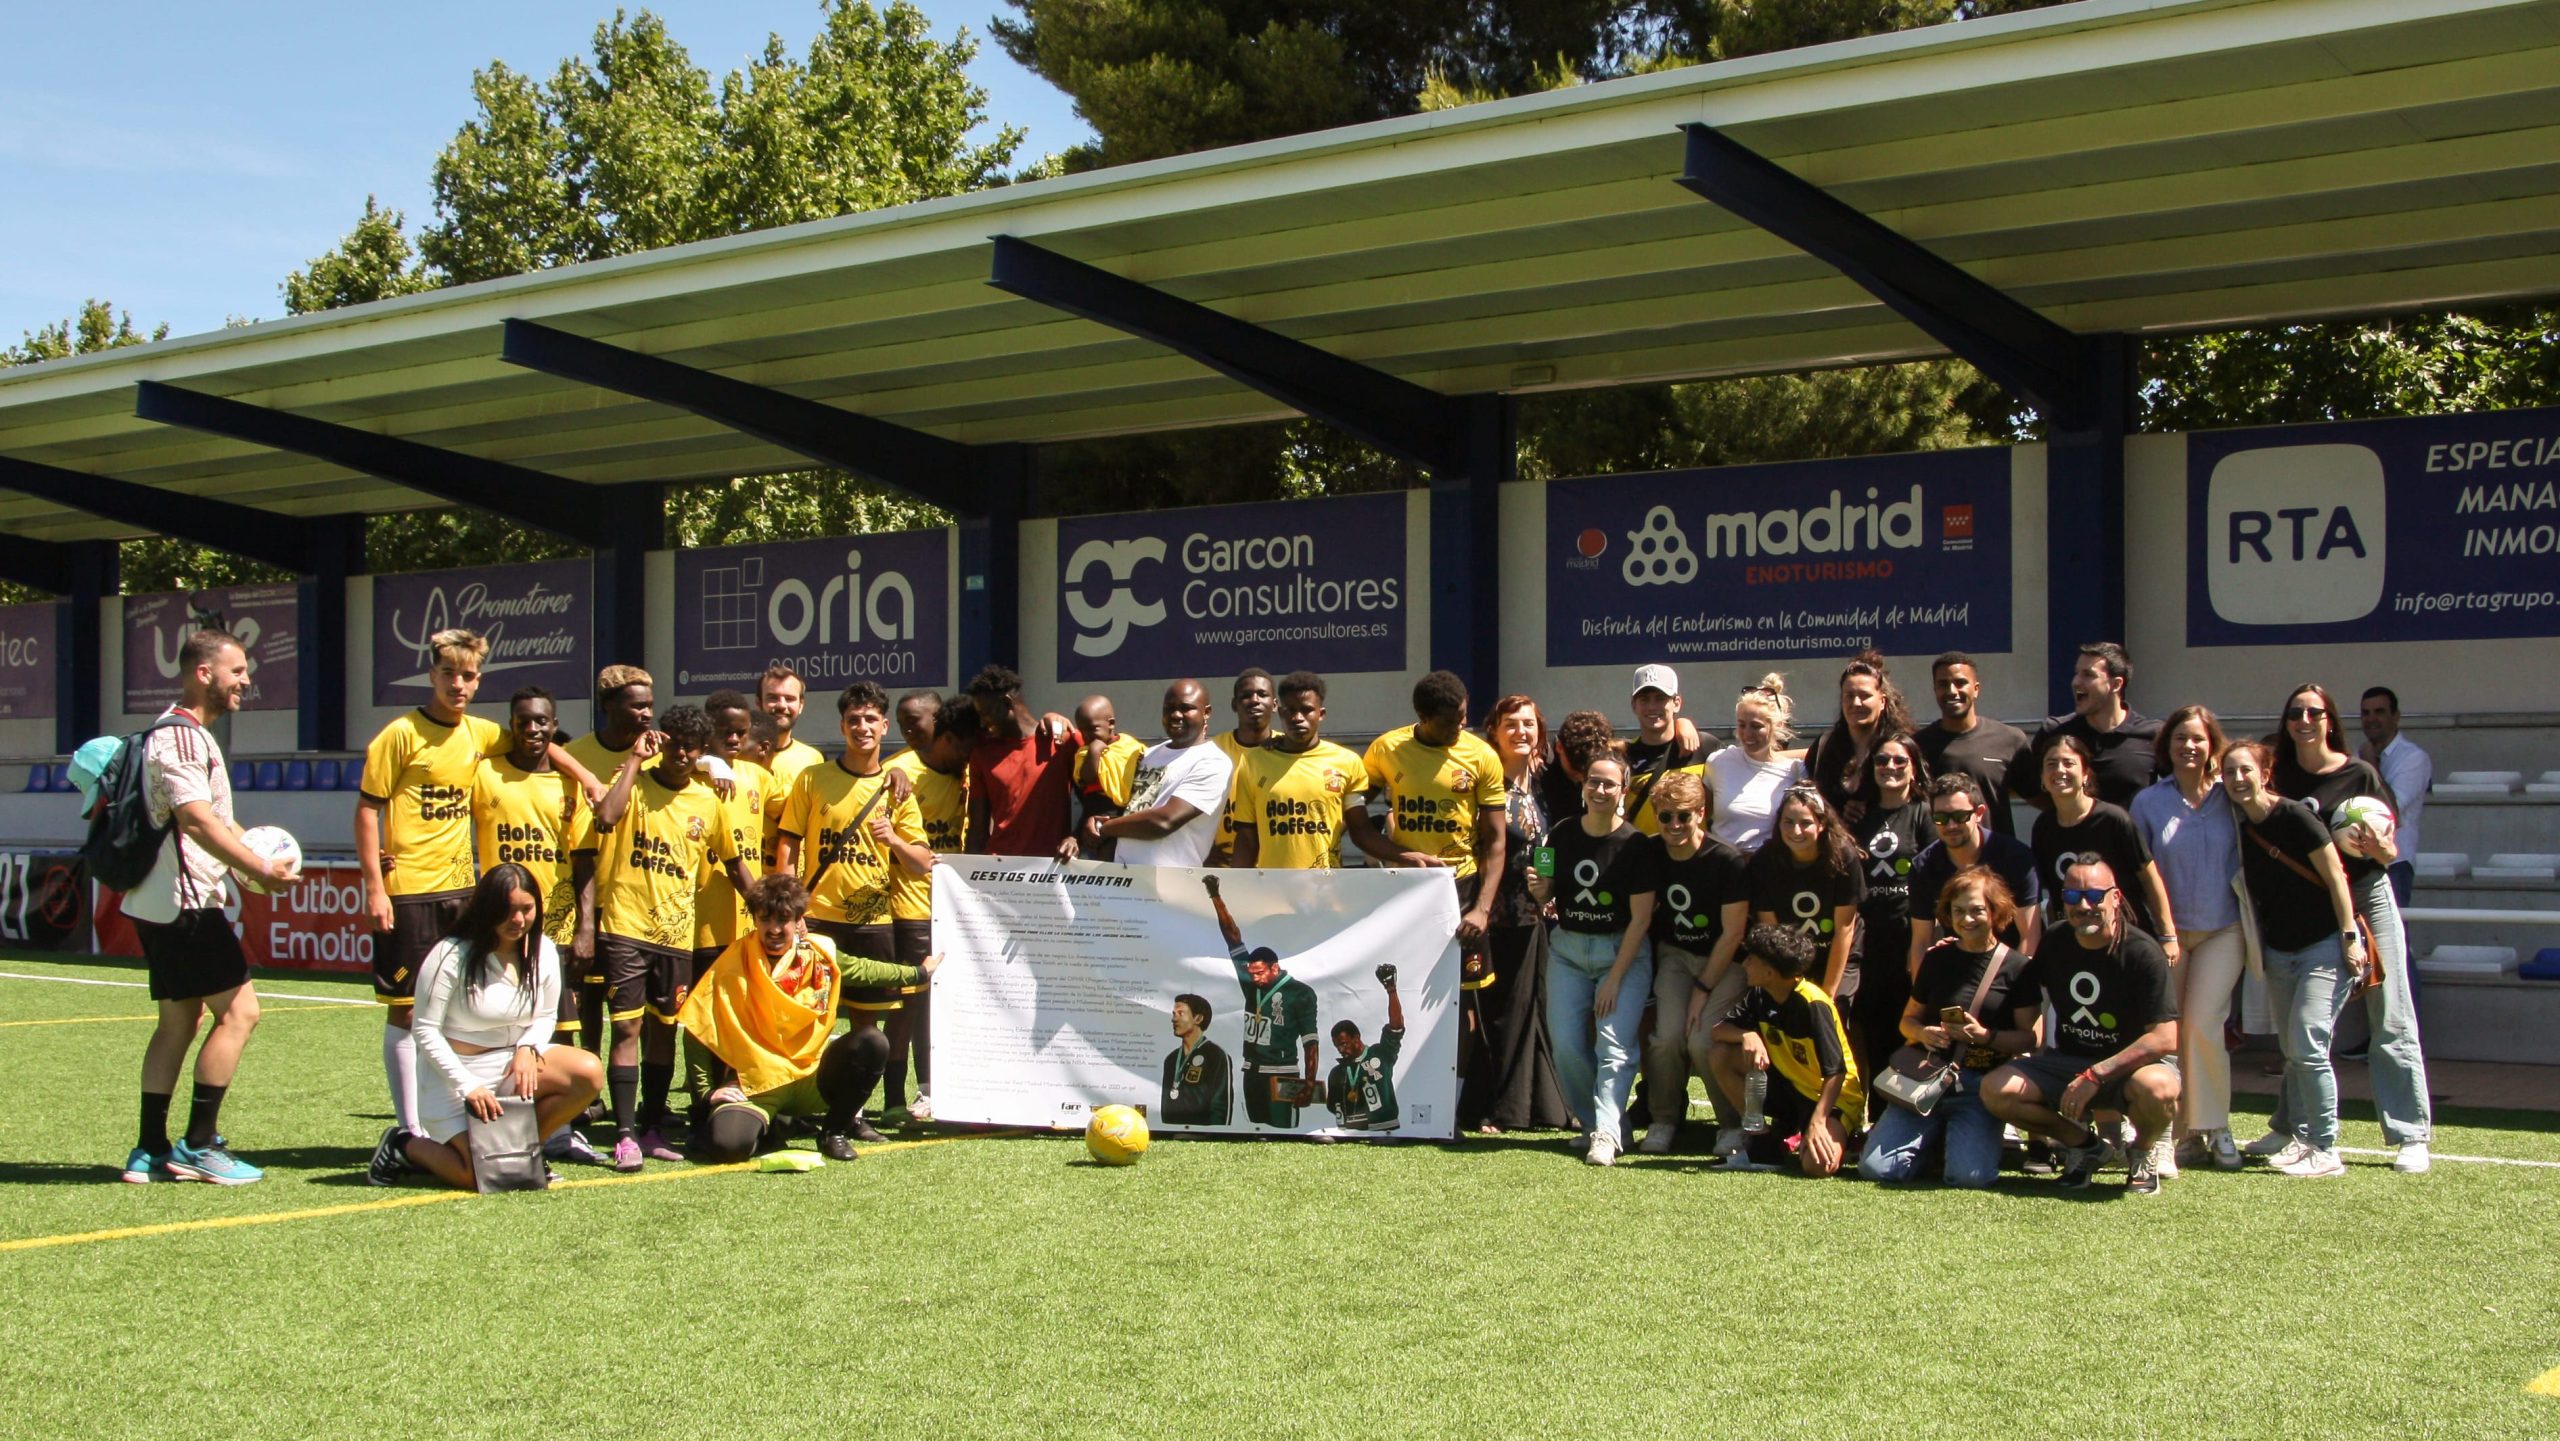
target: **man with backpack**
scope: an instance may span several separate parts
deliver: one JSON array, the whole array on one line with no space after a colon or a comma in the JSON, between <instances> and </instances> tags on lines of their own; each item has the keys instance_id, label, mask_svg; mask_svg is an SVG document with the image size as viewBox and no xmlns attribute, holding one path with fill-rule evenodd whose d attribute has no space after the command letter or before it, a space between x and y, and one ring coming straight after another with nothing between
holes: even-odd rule
<instances>
[{"instance_id":1,"label":"man with backpack","mask_svg":"<svg viewBox=\"0 0 2560 1441\"><path fill-rule=\"evenodd\" d=\"M246 844L234 816L227 766L209 726L240 708L251 686L249 662L238 639L210 629L193 634L181 647L182 698L140 735L125 743L92 782L91 856L94 874L111 887L149 856L148 869L123 889L122 907L139 936L158 1016L144 1056L139 1136L121 1175L126 1183L186 1179L233 1186L261 1180L259 1168L231 1155L218 1129L219 1110L260 1011L244 952L225 912L233 869L280 885L293 879L299 864L287 857L264 858ZM190 1115L182 1139L170 1139L168 1118L178 1073L207 1011L215 1024L196 1057Z\"/></svg>"}]
</instances>

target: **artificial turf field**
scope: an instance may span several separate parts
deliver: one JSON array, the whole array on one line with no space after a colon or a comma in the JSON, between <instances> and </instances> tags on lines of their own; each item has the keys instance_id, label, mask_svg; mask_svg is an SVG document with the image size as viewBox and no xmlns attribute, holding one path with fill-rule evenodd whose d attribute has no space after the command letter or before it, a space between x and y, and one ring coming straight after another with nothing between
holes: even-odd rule
<instances>
[{"instance_id":1,"label":"artificial turf field","mask_svg":"<svg viewBox=\"0 0 2560 1441\"><path fill-rule=\"evenodd\" d=\"M2560 1169L2440 1161L2431 1177L2401 1178L2372 1156L2334 1183L2193 1171L2138 1201L2110 1174L2077 1198L2021 1177L1986 1195L1704 1172L1700 1156L1630 1157L1606 1173L1576 1163L1553 1136L1378 1145L1164 1141L1133 1169L1093 1166L1074 1137L934 1135L803 1176L652 1164L637 1180L571 1167L566 1189L489 1199L365 1186L361 1168L385 1120L377 1014L349 980L262 975L265 1016L224 1112L224 1129L269 1178L256 1186L119 1185L149 1008L141 990L0 977L0 1435L390 1437L1178 1435L1268 1438L1547 1434L1962 1437L2560 1437L2560 1398L2526 1390L2560 1363ZM2438 1152L2560 1162L2560 1120L2475 1111L2439 1116ZM0 954L0 972L134 982L138 969ZM2344 1144L2381 1145L2359 1107Z\"/></svg>"}]
</instances>

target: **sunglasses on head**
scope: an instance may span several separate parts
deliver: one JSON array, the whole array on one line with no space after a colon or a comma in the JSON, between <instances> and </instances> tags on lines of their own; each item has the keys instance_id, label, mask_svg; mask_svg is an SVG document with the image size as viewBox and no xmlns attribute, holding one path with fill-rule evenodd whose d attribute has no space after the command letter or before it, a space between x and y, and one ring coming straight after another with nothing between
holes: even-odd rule
<instances>
[{"instance_id":1,"label":"sunglasses on head","mask_svg":"<svg viewBox=\"0 0 2560 1441\"><path fill-rule=\"evenodd\" d=\"M2115 887L2099 887L2095 888L2063 888L2058 891L2060 902L2067 907L2096 908L2102 906L2106 897L2114 891Z\"/></svg>"}]
</instances>

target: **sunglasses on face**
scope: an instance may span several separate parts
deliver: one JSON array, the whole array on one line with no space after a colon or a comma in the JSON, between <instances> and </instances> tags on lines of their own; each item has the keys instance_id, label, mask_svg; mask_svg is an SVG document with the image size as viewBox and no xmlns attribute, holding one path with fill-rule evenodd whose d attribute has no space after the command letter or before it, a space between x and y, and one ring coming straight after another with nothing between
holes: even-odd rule
<instances>
[{"instance_id":1,"label":"sunglasses on face","mask_svg":"<svg viewBox=\"0 0 2560 1441\"><path fill-rule=\"evenodd\" d=\"M1695 823L1699 818L1699 812L1688 810L1662 812L1657 818L1664 825L1669 826L1673 825L1684 826Z\"/></svg>"},{"instance_id":2,"label":"sunglasses on face","mask_svg":"<svg viewBox=\"0 0 2560 1441\"><path fill-rule=\"evenodd\" d=\"M2063 888L2057 893L2061 902L2065 907L2094 909L2102 906L2106 897L2114 891L2113 887L2095 888Z\"/></svg>"},{"instance_id":3,"label":"sunglasses on face","mask_svg":"<svg viewBox=\"0 0 2560 1441\"><path fill-rule=\"evenodd\" d=\"M1962 825L1974 819L1971 811L1957 811L1955 812L1932 812L1930 818L1935 825L1941 827L1953 827Z\"/></svg>"},{"instance_id":4,"label":"sunglasses on face","mask_svg":"<svg viewBox=\"0 0 2560 1441\"><path fill-rule=\"evenodd\" d=\"M1908 757L1890 753L1880 753L1870 762L1877 767L1908 768L1911 763Z\"/></svg>"},{"instance_id":5,"label":"sunglasses on face","mask_svg":"<svg viewBox=\"0 0 2560 1441\"><path fill-rule=\"evenodd\" d=\"M2305 721L2322 719L2327 713L2324 708L2313 706L2293 706L2286 709L2283 717L2288 721Z\"/></svg>"}]
</instances>

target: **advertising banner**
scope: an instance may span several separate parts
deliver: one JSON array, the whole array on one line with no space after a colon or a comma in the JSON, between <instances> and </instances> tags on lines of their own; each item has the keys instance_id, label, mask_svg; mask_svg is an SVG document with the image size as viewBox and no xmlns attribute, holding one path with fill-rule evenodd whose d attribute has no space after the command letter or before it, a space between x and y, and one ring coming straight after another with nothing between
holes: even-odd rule
<instances>
[{"instance_id":1,"label":"advertising banner","mask_svg":"<svg viewBox=\"0 0 2560 1441\"><path fill-rule=\"evenodd\" d=\"M522 685L541 685L562 701L589 699L595 673L590 562L577 559L515 565L381 575L375 579L373 593L373 698L376 705L417 705L430 697L433 656L427 640L438 631L459 626L487 637L492 648L482 668L484 697L500 701Z\"/></svg>"},{"instance_id":2,"label":"advertising banner","mask_svg":"<svg viewBox=\"0 0 2560 1441\"><path fill-rule=\"evenodd\" d=\"M1891 653L1930 653L1954 647L1993 655L2011 649L2011 458L2006 448L1972 450L1560 480L1546 485L1547 663L1552 666L1695 660L1770 661L1845 654L1870 646Z\"/></svg>"},{"instance_id":3,"label":"advertising banner","mask_svg":"<svg viewBox=\"0 0 2560 1441\"><path fill-rule=\"evenodd\" d=\"M1400 492L1324 499L1066 518L1058 521L1059 622L1057 644L1058 677L1069 682L1230 673L1257 662L1329 673L1402 670L1406 662L1406 499Z\"/></svg>"},{"instance_id":4,"label":"advertising banner","mask_svg":"<svg viewBox=\"0 0 2560 1441\"><path fill-rule=\"evenodd\" d=\"M941 1120L1080 1129L1095 1108L1122 1103L1142 1109L1154 1131L1449 1138L1454 1132L1459 1003L1456 890L1445 870L1233 871L953 856L934 868L934 945L946 958L934 981L935 1110Z\"/></svg>"},{"instance_id":5,"label":"advertising banner","mask_svg":"<svg viewBox=\"0 0 2560 1441\"><path fill-rule=\"evenodd\" d=\"M84 865L77 853L60 851L0 850L0 947L84 952L89 949L88 886Z\"/></svg>"},{"instance_id":6,"label":"advertising banner","mask_svg":"<svg viewBox=\"0 0 2560 1441\"><path fill-rule=\"evenodd\" d=\"M365 911L362 873L353 860L310 858L294 885L275 895L253 894L234 883L234 904L226 909L251 966L353 972L370 970L374 933ZM114 891L96 889L96 949L100 954L140 955L139 940Z\"/></svg>"},{"instance_id":7,"label":"advertising banner","mask_svg":"<svg viewBox=\"0 0 2560 1441\"><path fill-rule=\"evenodd\" d=\"M678 550L675 554L677 691L691 695L731 686L752 695L763 670L776 661L789 664L805 678L813 695L865 678L890 689L949 685L950 565L948 532L930 530L750 546Z\"/></svg>"},{"instance_id":8,"label":"advertising banner","mask_svg":"<svg viewBox=\"0 0 2560 1441\"><path fill-rule=\"evenodd\" d=\"M0 605L0 719L50 719L56 716L56 663L60 602Z\"/></svg>"},{"instance_id":9,"label":"advertising banner","mask_svg":"<svg viewBox=\"0 0 2560 1441\"><path fill-rule=\"evenodd\" d=\"M290 583L125 596L123 603L124 641L123 711L131 715L157 712L181 698L180 650L189 636L202 629L224 629L242 641L250 663L253 687L247 703L252 709L293 709L299 704L298 631L298 587Z\"/></svg>"},{"instance_id":10,"label":"advertising banner","mask_svg":"<svg viewBox=\"0 0 2560 1441\"><path fill-rule=\"evenodd\" d=\"M2395 641L2413 642L2560 636L2560 410L2547 409L2212 432L2188 436L2188 644L2198 646Z\"/></svg>"}]
</instances>

